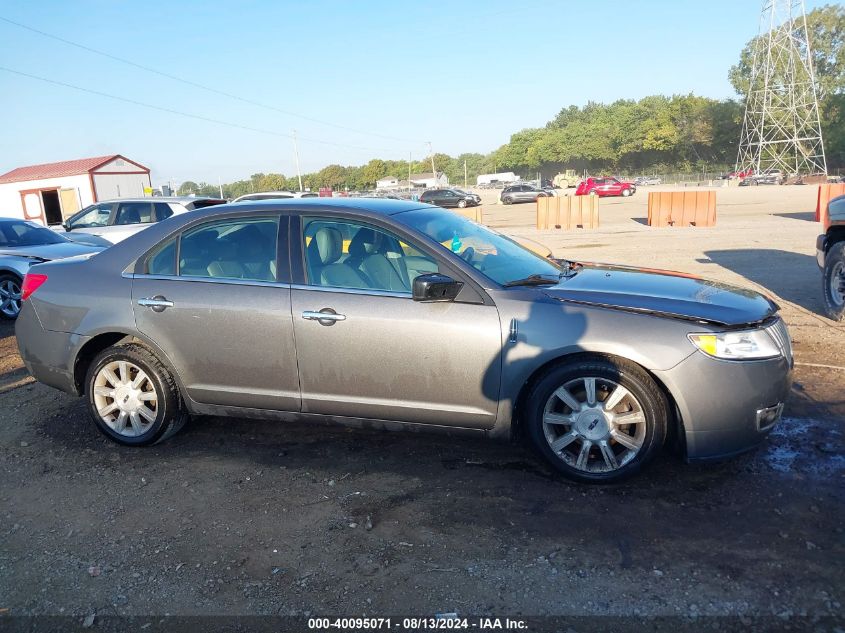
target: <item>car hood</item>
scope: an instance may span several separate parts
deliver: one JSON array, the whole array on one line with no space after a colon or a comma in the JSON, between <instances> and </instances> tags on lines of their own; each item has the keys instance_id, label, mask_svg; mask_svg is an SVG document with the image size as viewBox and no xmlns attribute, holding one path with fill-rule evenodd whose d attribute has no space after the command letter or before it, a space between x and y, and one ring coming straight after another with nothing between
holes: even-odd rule
<instances>
[{"instance_id":1,"label":"car hood","mask_svg":"<svg viewBox=\"0 0 845 633\"><path fill-rule=\"evenodd\" d=\"M772 300L758 292L681 273L641 268L596 264L584 264L579 272L556 285L542 288L542 292L556 299L638 312L643 312L734 327L762 322L776 313L779 307Z\"/></svg>"},{"instance_id":2,"label":"car hood","mask_svg":"<svg viewBox=\"0 0 845 633\"><path fill-rule=\"evenodd\" d=\"M103 247L69 242L34 246L12 247L0 247L0 255L26 257L34 258L44 260L50 260L59 259L99 252L103 250Z\"/></svg>"}]
</instances>

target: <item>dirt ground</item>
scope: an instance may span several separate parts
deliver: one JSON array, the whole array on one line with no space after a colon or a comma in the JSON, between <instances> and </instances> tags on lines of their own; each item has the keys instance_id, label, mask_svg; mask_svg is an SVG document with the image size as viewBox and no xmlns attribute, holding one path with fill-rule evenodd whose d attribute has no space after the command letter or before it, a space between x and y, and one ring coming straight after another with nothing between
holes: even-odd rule
<instances>
[{"instance_id":1,"label":"dirt ground","mask_svg":"<svg viewBox=\"0 0 845 633\"><path fill-rule=\"evenodd\" d=\"M560 480L522 447L446 437L211 418L193 420L179 436L148 450L120 448L101 436L88 419L82 401L31 382L20 364L11 324L0 323L0 605L0 614L89 616L169 614L430 615L441 613L508 615L562 614L724 616L843 616L845 541L843 485L845 481L845 328L821 317L820 277L814 261L814 186L718 190L719 216L715 229L645 227L646 189L627 200L601 200L601 229L575 232L534 231L534 205L485 205L485 222L510 233L543 241L561 257L677 269L765 290L780 303L796 344L795 385L782 422L758 451L717 465L687 465L677 456L664 454L642 476L618 486L588 487Z\"/></svg>"}]
</instances>

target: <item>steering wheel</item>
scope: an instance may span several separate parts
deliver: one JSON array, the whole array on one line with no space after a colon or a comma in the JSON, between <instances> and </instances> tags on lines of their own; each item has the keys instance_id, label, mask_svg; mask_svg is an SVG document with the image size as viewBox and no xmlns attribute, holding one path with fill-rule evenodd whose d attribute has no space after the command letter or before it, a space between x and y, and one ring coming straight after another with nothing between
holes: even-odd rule
<instances>
[{"instance_id":1,"label":"steering wheel","mask_svg":"<svg viewBox=\"0 0 845 633\"><path fill-rule=\"evenodd\" d=\"M460 255L463 259L469 263L472 263L473 259L474 259L475 251L473 247L467 247Z\"/></svg>"}]
</instances>

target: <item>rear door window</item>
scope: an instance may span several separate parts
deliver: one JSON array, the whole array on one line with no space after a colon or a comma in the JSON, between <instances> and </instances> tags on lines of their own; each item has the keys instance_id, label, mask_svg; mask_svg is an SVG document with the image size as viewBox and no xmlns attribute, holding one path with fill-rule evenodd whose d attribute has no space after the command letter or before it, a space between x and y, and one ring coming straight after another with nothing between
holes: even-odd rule
<instances>
[{"instance_id":1,"label":"rear door window","mask_svg":"<svg viewBox=\"0 0 845 633\"><path fill-rule=\"evenodd\" d=\"M152 203L148 202L125 202L119 204L114 223L116 225L129 225L143 223L149 223L153 221L152 216Z\"/></svg>"},{"instance_id":2,"label":"rear door window","mask_svg":"<svg viewBox=\"0 0 845 633\"><path fill-rule=\"evenodd\" d=\"M155 221L161 221L173 215L174 211L169 204L161 202L154 203Z\"/></svg>"},{"instance_id":3,"label":"rear door window","mask_svg":"<svg viewBox=\"0 0 845 633\"><path fill-rule=\"evenodd\" d=\"M201 225L183 234L180 241L179 254L179 276L260 281L277 281L277 258L278 216L266 218L232 219L220 220Z\"/></svg>"}]
</instances>

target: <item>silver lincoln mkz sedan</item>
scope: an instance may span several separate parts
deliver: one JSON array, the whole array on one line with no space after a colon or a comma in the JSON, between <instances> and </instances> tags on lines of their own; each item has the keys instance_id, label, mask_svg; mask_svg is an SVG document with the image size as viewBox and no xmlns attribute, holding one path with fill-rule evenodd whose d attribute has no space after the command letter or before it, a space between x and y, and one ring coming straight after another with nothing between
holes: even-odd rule
<instances>
[{"instance_id":1,"label":"silver lincoln mkz sedan","mask_svg":"<svg viewBox=\"0 0 845 633\"><path fill-rule=\"evenodd\" d=\"M90 258L33 265L23 284L23 307L16 326L19 349L30 372L41 382L85 397L96 426L111 439L126 445L150 445L175 433L190 414L333 421L374 427L451 429L492 437L524 436L551 465L574 480L608 482L639 471L669 439L680 445L690 460L725 457L754 447L778 421L789 389L792 360L789 336L774 303L759 293L676 273L544 259L498 233L434 206L393 200L295 199L222 205L171 217Z\"/></svg>"}]
</instances>

